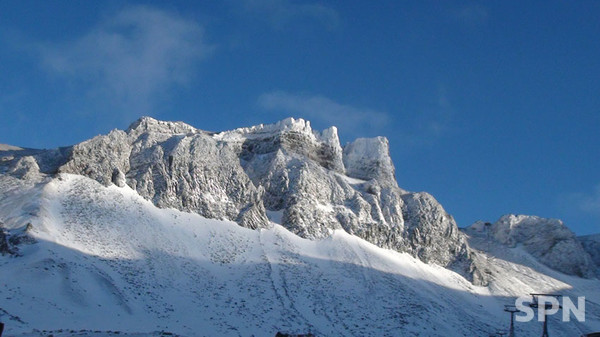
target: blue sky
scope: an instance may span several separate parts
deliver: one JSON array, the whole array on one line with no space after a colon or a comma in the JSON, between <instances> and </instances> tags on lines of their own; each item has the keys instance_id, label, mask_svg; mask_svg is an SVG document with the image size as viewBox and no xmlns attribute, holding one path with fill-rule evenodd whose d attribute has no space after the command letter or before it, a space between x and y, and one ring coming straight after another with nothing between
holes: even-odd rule
<instances>
[{"instance_id":1,"label":"blue sky","mask_svg":"<svg viewBox=\"0 0 600 337\"><path fill-rule=\"evenodd\" d=\"M142 115L168 120L181 120L200 128L214 131L276 121L289 116L307 118L318 130L336 124L343 143L357 137L388 136L400 186L408 190L431 192L463 227L479 219L493 221L507 212L560 218L578 234L600 233L600 1L489 1L346 1L232 0L228 1L1 1L0 11L0 142L27 147L48 148L73 144L115 128L123 128Z\"/></svg>"}]
</instances>

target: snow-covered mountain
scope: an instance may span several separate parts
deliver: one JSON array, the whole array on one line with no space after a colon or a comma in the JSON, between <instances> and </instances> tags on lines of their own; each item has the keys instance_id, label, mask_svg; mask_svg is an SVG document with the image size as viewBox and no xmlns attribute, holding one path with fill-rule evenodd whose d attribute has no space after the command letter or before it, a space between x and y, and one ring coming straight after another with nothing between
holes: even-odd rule
<instances>
[{"instance_id":1,"label":"snow-covered mountain","mask_svg":"<svg viewBox=\"0 0 600 337\"><path fill-rule=\"evenodd\" d=\"M519 246L544 264L558 271L568 274L592 279L596 274L596 266L590 255L595 250L590 246L589 253L585 250L580 241L560 220L543 218L537 216L515 215L510 214L502 217L496 222L492 224L480 221L467 228L466 232L472 235L483 234L488 235L493 239L502 244L512 248Z\"/></svg>"},{"instance_id":2,"label":"snow-covered mountain","mask_svg":"<svg viewBox=\"0 0 600 337\"><path fill-rule=\"evenodd\" d=\"M388 142L386 138L360 139L341 148L335 127L319 132L312 130L308 121L290 118L273 125L262 125L214 134L200 130L181 122L164 122L145 117L133 123L127 131L116 130L68 148L12 159L8 171L22 177L40 172L71 173L86 176L105 185L129 186L141 196L162 208L172 208L196 213L208 218L234 221L244 227L255 229L268 227L268 214L275 216L287 229L304 238L315 239L328 237L333 230L341 229L382 247L410 253L424 261L447 266L480 283L476 269L470 261L468 248L453 219L432 196L426 193L409 193L399 188L394 176L394 167L389 155Z\"/></svg>"},{"instance_id":3,"label":"snow-covered mountain","mask_svg":"<svg viewBox=\"0 0 600 337\"><path fill-rule=\"evenodd\" d=\"M203 131L184 124L141 118L126 131L116 130L71 147L49 150L6 148L0 155L0 317L12 335L45 335L31 329L50 330L57 336L81 330L83 334L100 336L108 331L131 334L168 331L187 336L273 336L278 332L315 334L319 336L462 336L485 335L507 327L508 316L501 310L516 297L533 293L555 293L586 297L586 323L559 323L557 317L551 317L551 328L556 336L569 336L600 329L600 281L594 277L593 245L582 245L564 232L564 224L502 220L492 226L474 225L463 233L431 194L409 192L398 188L386 138L360 139L341 147L335 127L319 132L312 130L308 121L288 119L278 123L215 133ZM538 334L539 323L519 323L517 331L527 335ZM582 260L562 261L563 253ZM540 238L534 232L548 229ZM555 243L537 249L538 243Z\"/></svg>"}]
</instances>

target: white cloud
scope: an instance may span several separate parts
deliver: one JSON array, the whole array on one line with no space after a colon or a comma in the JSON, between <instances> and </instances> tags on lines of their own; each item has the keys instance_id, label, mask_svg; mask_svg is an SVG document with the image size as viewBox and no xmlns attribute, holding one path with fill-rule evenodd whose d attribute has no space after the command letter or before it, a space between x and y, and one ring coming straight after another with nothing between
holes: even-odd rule
<instances>
[{"instance_id":1,"label":"white cloud","mask_svg":"<svg viewBox=\"0 0 600 337\"><path fill-rule=\"evenodd\" d=\"M295 20L308 19L315 20L323 24L330 29L334 29L339 26L340 20L338 12L334 9L318 3L296 3L289 0L246 0L244 3L246 9L268 19L271 23L277 27L283 26Z\"/></svg>"},{"instance_id":2,"label":"white cloud","mask_svg":"<svg viewBox=\"0 0 600 337\"><path fill-rule=\"evenodd\" d=\"M124 112L128 115L150 114L155 104L168 96L167 91L175 86L185 84L195 69L199 61L211 53L214 48L206 43L202 27L193 21L182 18L176 14L145 6L138 6L125 9L99 24L86 34L78 39L64 43L50 43L40 44L39 49L44 69L67 79L84 92L90 103L100 104L104 109L110 106L120 113Z\"/></svg>"},{"instance_id":3,"label":"white cloud","mask_svg":"<svg viewBox=\"0 0 600 337\"><path fill-rule=\"evenodd\" d=\"M274 91L260 96L258 100L259 106L266 110L280 112L286 114L321 122L339 127L344 132L353 133L361 129L376 129L385 126L390 117L386 113L365 108L360 108L336 102L326 97L320 96L293 94L282 91Z\"/></svg>"}]
</instances>

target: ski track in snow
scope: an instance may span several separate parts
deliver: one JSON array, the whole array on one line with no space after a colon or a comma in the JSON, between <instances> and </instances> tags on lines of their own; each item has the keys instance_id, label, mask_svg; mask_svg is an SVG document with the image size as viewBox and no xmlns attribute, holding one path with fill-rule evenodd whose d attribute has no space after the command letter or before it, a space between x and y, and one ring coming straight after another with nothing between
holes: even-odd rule
<instances>
[{"instance_id":1,"label":"ski track in snow","mask_svg":"<svg viewBox=\"0 0 600 337\"><path fill-rule=\"evenodd\" d=\"M0 320L6 323L6 334L10 336L115 336L161 336L161 331L169 331L182 336L274 336L277 331L292 333L314 333L319 336L482 336L507 327L508 317L502 310L504 304L514 303L514 297L534 292L557 292L574 296L587 295L587 322L563 324L552 316L550 325L553 336L574 336L591 329L600 330L600 282L561 274L542 265L522 250L493 247L489 255L481 254L496 279L489 287L475 287L459 275L438 266L425 264L407 254L382 249L342 231L336 231L328 238L316 241L302 239L276 224L270 229L250 230L228 221L213 220L171 209L159 209L127 187L105 187L85 177L63 174L59 178L35 184L0 175L0 220L11 233L23 232L30 223L29 233L38 243L21 245L18 257L0 256ZM536 322L518 324L516 331L522 335L539 335L541 326Z\"/></svg>"}]
</instances>

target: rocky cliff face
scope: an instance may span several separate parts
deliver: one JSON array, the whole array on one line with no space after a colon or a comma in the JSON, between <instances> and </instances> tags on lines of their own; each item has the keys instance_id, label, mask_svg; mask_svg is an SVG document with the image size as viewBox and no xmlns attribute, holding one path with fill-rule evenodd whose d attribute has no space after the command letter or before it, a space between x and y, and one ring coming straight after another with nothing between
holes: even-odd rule
<instances>
[{"instance_id":1,"label":"rocky cliff face","mask_svg":"<svg viewBox=\"0 0 600 337\"><path fill-rule=\"evenodd\" d=\"M489 232L489 237L508 247L521 247L530 254L546 265L556 270L567 274L590 278L595 276L596 268L590 256L576 237L560 220L543 218L535 216L521 215L510 215L502 216L496 223L477 222L468 228L466 232Z\"/></svg>"},{"instance_id":2,"label":"rocky cliff face","mask_svg":"<svg viewBox=\"0 0 600 337\"><path fill-rule=\"evenodd\" d=\"M128 185L142 196L163 208L170 207L200 214L209 218L234 220L246 227L255 228L268 225L262 201L262 190L253 184L245 173L235 152L228 143L218 141L209 133L201 131L181 122L175 123L158 121L150 118L143 118L132 124L127 131L115 130L105 136L99 136L74 146L68 161L58 169L59 172L72 173L87 176L104 184Z\"/></svg>"},{"instance_id":3,"label":"rocky cliff face","mask_svg":"<svg viewBox=\"0 0 600 337\"><path fill-rule=\"evenodd\" d=\"M598 274L600 274L600 235L596 234L597 235L590 235L578 237L578 239L581 243L586 252L589 254L596 266Z\"/></svg>"},{"instance_id":4,"label":"rocky cliff face","mask_svg":"<svg viewBox=\"0 0 600 337\"><path fill-rule=\"evenodd\" d=\"M269 226L268 214L280 216L282 225L300 236L311 239L327 237L332 230L342 229L382 247L410 253L425 261L449 267L470 278L473 272L468 247L454 220L432 196L426 193L410 193L399 188L395 179L395 169L389 154L389 144L386 138L360 139L341 147L335 126L320 132L312 130L309 122L290 118L271 125L261 125L218 133L206 132L180 122L165 122L143 117L131 125L127 131L116 130L54 153L49 162L47 154L35 154L26 159L15 160L9 166L22 177L42 171L71 173L86 176L107 185L128 186L159 207L170 207L199 214L209 218L234 220L244 227L257 228Z\"/></svg>"}]
</instances>

